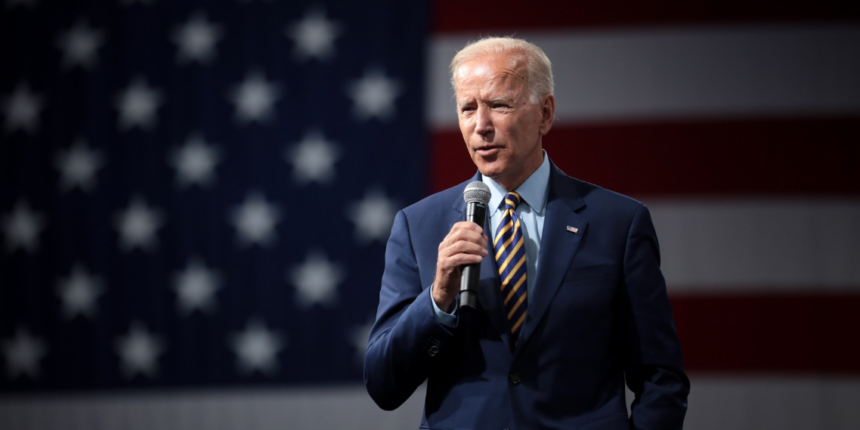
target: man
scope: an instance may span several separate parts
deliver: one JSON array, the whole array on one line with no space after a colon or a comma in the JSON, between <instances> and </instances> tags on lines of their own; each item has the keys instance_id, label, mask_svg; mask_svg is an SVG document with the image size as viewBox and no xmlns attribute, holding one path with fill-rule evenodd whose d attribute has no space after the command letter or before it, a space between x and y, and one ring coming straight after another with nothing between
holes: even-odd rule
<instances>
[{"instance_id":1,"label":"man","mask_svg":"<svg viewBox=\"0 0 860 430\"><path fill-rule=\"evenodd\" d=\"M377 405L389 410L400 406L426 379L427 391L421 429L681 429L689 388L659 262L658 245L648 210L639 202L567 176L551 163L542 147L542 138L551 129L555 106L550 62L539 47L519 39L489 38L468 45L454 57L451 66L461 132L479 173L472 180L483 181L492 190L485 227L463 221L466 205L461 195L468 182L431 196L397 213L388 244L377 318L370 335L365 362L365 383ZM461 309L457 303L462 265L481 263L477 310ZM625 399L624 381L636 396L629 417Z\"/></svg>"}]
</instances>

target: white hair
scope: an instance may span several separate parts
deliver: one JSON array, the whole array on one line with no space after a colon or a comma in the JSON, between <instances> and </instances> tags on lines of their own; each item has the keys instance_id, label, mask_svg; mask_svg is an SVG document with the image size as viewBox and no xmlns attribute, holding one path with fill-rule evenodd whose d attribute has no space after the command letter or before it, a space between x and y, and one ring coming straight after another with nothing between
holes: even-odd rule
<instances>
[{"instance_id":1,"label":"white hair","mask_svg":"<svg viewBox=\"0 0 860 430\"><path fill-rule=\"evenodd\" d=\"M455 74L460 65L467 61L486 56L506 54L511 54L515 64L524 61L524 67L526 82L529 89L531 103L538 103L542 97L548 94L553 94L554 84L551 67L551 62L540 47L524 40L512 37L488 37L469 43L454 56L450 65L452 87L456 90Z\"/></svg>"}]
</instances>

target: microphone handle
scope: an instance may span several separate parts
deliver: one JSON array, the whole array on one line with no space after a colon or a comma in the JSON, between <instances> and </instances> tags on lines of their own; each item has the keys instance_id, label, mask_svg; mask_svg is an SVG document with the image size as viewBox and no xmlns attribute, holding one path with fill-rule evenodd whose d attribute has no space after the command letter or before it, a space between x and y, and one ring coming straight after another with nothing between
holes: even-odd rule
<instances>
[{"instance_id":1,"label":"microphone handle","mask_svg":"<svg viewBox=\"0 0 860 430\"><path fill-rule=\"evenodd\" d=\"M479 282L480 270L480 262L474 264L464 265L461 270L460 306L466 308L476 308L477 304L477 287ZM486 205L475 202L471 202L467 204L466 221L472 222L484 227L487 209Z\"/></svg>"}]
</instances>

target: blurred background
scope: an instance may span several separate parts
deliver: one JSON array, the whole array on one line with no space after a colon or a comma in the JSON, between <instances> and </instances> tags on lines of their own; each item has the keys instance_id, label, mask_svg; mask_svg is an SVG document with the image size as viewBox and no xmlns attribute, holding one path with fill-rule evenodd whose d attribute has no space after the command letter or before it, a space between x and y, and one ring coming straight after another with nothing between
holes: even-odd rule
<instances>
[{"instance_id":1,"label":"blurred background","mask_svg":"<svg viewBox=\"0 0 860 430\"><path fill-rule=\"evenodd\" d=\"M431 193L466 180L475 172L459 134L446 64L467 41L488 35L517 35L539 44L554 62L557 120L544 145L553 161L571 175L635 197L650 206L661 244L663 266L692 385L686 429L854 429L860 415L860 219L860 14L845 1L584 1L331 1L3 0L0 12L0 429L121 429L417 428L422 411L421 391L396 412L381 412L363 391L361 361L378 300L385 244L395 212Z\"/></svg>"}]
</instances>

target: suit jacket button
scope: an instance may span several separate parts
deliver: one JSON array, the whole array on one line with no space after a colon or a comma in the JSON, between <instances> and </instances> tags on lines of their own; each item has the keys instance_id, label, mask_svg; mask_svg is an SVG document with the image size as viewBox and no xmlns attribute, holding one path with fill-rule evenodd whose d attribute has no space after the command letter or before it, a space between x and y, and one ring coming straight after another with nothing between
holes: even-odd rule
<instances>
[{"instance_id":1,"label":"suit jacket button","mask_svg":"<svg viewBox=\"0 0 860 430\"><path fill-rule=\"evenodd\" d=\"M517 372L513 372L515 373L510 374L509 379L512 384L517 385L522 381L520 374Z\"/></svg>"},{"instance_id":2,"label":"suit jacket button","mask_svg":"<svg viewBox=\"0 0 860 430\"><path fill-rule=\"evenodd\" d=\"M434 345L430 345L427 349L427 353L432 357L437 355L439 351L439 350L438 346Z\"/></svg>"}]
</instances>

